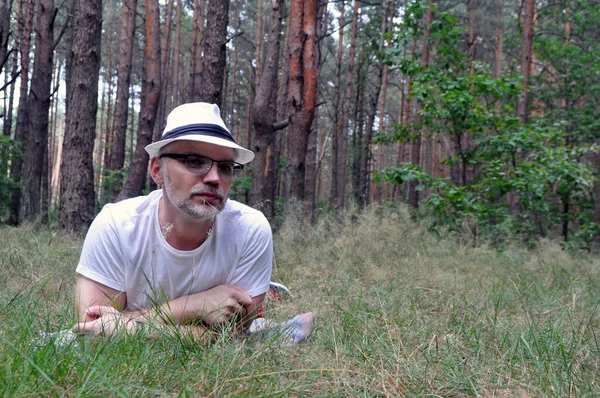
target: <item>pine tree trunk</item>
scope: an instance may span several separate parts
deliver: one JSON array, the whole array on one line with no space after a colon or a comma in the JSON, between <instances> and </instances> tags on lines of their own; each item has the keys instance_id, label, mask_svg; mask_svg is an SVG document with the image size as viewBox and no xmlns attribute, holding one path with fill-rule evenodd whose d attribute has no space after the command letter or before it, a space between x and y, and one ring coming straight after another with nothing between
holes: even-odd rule
<instances>
[{"instance_id":1,"label":"pine tree trunk","mask_svg":"<svg viewBox=\"0 0 600 398\"><path fill-rule=\"evenodd\" d=\"M12 57L12 64L10 73L10 77L13 82L10 86L8 97L8 102L7 111L5 117L3 129L3 134L10 137L12 130L13 118L14 98L15 88L16 86L15 81L17 77L18 71L18 54L15 52L13 52ZM6 69L8 70L8 64Z\"/></svg>"},{"instance_id":2,"label":"pine tree trunk","mask_svg":"<svg viewBox=\"0 0 600 398\"><path fill-rule=\"evenodd\" d=\"M124 0L121 10L121 24L118 68L117 75L117 88L115 110L113 143L109 157L108 168L110 171L109 201L115 199L120 192L123 180L123 174L119 171L123 170L125 157L125 151L128 121L129 89L131 84L132 62L134 50L137 0Z\"/></svg>"},{"instance_id":3,"label":"pine tree trunk","mask_svg":"<svg viewBox=\"0 0 600 398\"><path fill-rule=\"evenodd\" d=\"M230 129L234 138L239 142L239 128L238 124L239 110L237 98L238 88L238 81L237 81L239 74L238 66L239 56L239 42L234 39L233 40L233 63L231 77L231 83L229 87L231 91L230 107L230 111L225 113L226 118L225 120ZM238 3L234 2L235 7L232 13L234 16L233 26L236 32L241 32L241 23L238 8ZM226 91L224 95L228 95Z\"/></svg>"},{"instance_id":4,"label":"pine tree trunk","mask_svg":"<svg viewBox=\"0 0 600 398\"><path fill-rule=\"evenodd\" d=\"M257 86L261 79L262 70L263 40L263 23L262 0L258 0L257 3L256 26L256 31L255 62L256 66L255 71L256 78L255 80Z\"/></svg>"},{"instance_id":5,"label":"pine tree trunk","mask_svg":"<svg viewBox=\"0 0 600 398\"><path fill-rule=\"evenodd\" d=\"M29 113L28 104L28 91L30 59L31 34L33 27L34 9L35 5L33 0L28 0L26 4L27 8L23 10L23 3L19 2L17 21L21 21L18 25L19 48L21 64L21 74L19 94L19 103L17 109L17 120L14 139L19 147L24 151L24 144L27 134L28 117ZM21 190L18 186L11 193L10 215L9 222L10 225L18 225L21 221ZM11 162L11 177L15 183L20 183L22 177L23 161L21 157L15 157Z\"/></svg>"},{"instance_id":6,"label":"pine tree trunk","mask_svg":"<svg viewBox=\"0 0 600 398\"><path fill-rule=\"evenodd\" d=\"M151 143L161 93L160 89L161 83L160 60L161 60L160 47L159 5L158 0L145 0L146 6L146 43L144 76L142 80L141 105L138 121L137 143L127 178L117 199L120 200L140 195L146 179L149 156L144 148Z\"/></svg>"},{"instance_id":7,"label":"pine tree trunk","mask_svg":"<svg viewBox=\"0 0 600 398\"><path fill-rule=\"evenodd\" d=\"M21 214L24 221L37 221L40 213L41 188L44 169L44 162L39 160L45 158L47 152L50 100L50 93L52 81L54 37L53 37L55 13L54 0L40 0L38 4L34 63L30 94L27 100L29 107L28 129L25 144L25 153L23 165L23 193L21 205Z\"/></svg>"},{"instance_id":8,"label":"pine tree trunk","mask_svg":"<svg viewBox=\"0 0 600 398\"><path fill-rule=\"evenodd\" d=\"M174 104L178 104L181 100L183 96L180 93L180 68L182 36L181 34L182 14L182 0L177 0L176 19L176 32L174 56L173 79L174 79L172 87L171 97L169 102L166 106L170 109L174 107Z\"/></svg>"},{"instance_id":9,"label":"pine tree trunk","mask_svg":"<svg viewBox=\"0 0 600 398\"><path fill-rule=\"evenodd\" d=\"M171 56L171 39L172 15L174 3L173 0L169 0L167 4L167 13L162 31L163 31L161 49L161 65L160 69L164 76L161 80L160 97L153 134L153 142L160 140L166 121L166 107L168 95L168 83L169 79L165 76L171 76L169 72L169 67ZM152 191L158 187L154 180L149 177L149 190Z\"/></svg>"},{"instance_id":10,"label":"pine tree trunk","mask_svg":"<svg viewBox=\"0 0 600 398\"><path fill-rule=\"evenodd\" d=\"M385 113L387 93L387 88L389 69L388 65L384 63L383 70L381 88L381 93L379 107L379 131L386 131L386 113ZM393 11L394 7L391 0L387 0L384 4L384 15L382 25L382 35L385 35L390 29L394 15ZM379 201L383 199L385 182L381 181L372 191L373 195L373 201ZM377 169L381 171L384 167L384 152L386 147L382 145L378 145L377 152ZM382 38L382 50L385 45Z\"/></svg>"},{"instance_id":11,"label":"pine tree trunk","mask_svg":"<svg viewBox=\"0 0 600 398\"><path fill-rule=\"evenodd\" d=\"M342 100L340 122L341 128L338 138L338 161L336 167L338 173L337 186L337 200L336 207L340 209L344 207L345 203L346 184L348 163L348 135L349 127L350 107L352 96L353 84L354 66L356 55L356 42L358 31L358 24L359 4L359 0L354 0L353 9L353 15L351 33L351 38L346 75L344 84L345 90L344 96Z\"/></svg>"},{"instance_id":12,"label":"pine tree trunk","mask_svg":"<svg viewBox=\"0 0 600 398\"><path fill-rule=\"evenodd\" d=\"M73 8L71 49L69 68L70 85L67 93L68 101L66 128L63 146L60 180L60 200L59 223L61 230L68 232L84 232L92 221L94 214L93 160L92 162L93 145L96 129L96 120L100 58L102 7L102 0L74 0Z\"/></svg>"},{"instance_id":13,"label":"pine tree trunk","mask_svg":"<svg viewBox=\"0 0 600 398\"><path fill-rule=\"evenodd\" d=\"M467 32L467 54L470 65L470 73L473 73L473 62L475 59L475 43L474 18L475 18L474 14L475 4L476 0L467 0L467 25L468 23Z\"/></svg>"},{"instance_id":14,"label":"pine tree trunk","mask_svg":"<svg viewBox=\"0 0 600 398\"><path fill-rule=\"evenodd\" d=\"M281 74L277 99L277 120L281 121L285 119L288 120L288 104L287 100L289 92L289 33L290 24L288 20L286 24L286 28L284 36L283 63L283 69ZM277 180L275 197L279 196L284 197L285 193L285 178L282 172L280 174L280 161L287 135L287 126L276 134L273 156L273 164L277 171ZM287 13L283 12L284 16Z\"/></svg>"},{"instance_id":15,"label":"pine tree trunk","mask_svg":"<svg viewBox=\"0 0 600 398\"><path fill-rule=\"evenodd\" d=\"M12 4L12 0L0 0L0 72L7 63L8 61L8 45L10 34L10 13Z\"/></svg>"},{"instance_id":16,"label":"pine tree trunk","mask_svg":"<svg viewBox=\"0 0 600 398\"><path fill-rule=\"evenodd\" d=\"M272 0L266 57L261 78L257 86L257 90L254 102L252 115L255 133L255 138L252 148L256 155L254 160L252 173L253 181L251 192L251 202L252 206L262 211L269 220L274 220L274 206L277 177L277 166L273 161L273 155L276 133L273 125L276 121L276 109L277 77L279 69L279 58L283 5L283 0Z\"/></svg>"},{"instance_id":17,"label":"pine tree trunk","mask_svg":"<svg viewBox=\"0 0 600 398\"><path fill-rule=\"evenodd\" d=\"M319 130L318 110L316 107L318 92L315 95L315 108L312 125L310 131L307 144L306 159L305 188L305 197L310 207L311 221L313 221L316 213L317 161L317 145ZM317 23L315 28L315 45L316 49L315 56L316 69L315 74L315 78L320 75L322 66L320 54L320 47L316 43L320 43L325 34L324 25L326 7L326 3L317 3L316 17Z\"/></svg>"},{"instance_id":18,"label":"pine tree trunk","mask_svg":"<svg viewBox=\"0 0 600 398\"><path fill-rule=\"evenodd\" d=\"M340 0L339 7L340 13L339 22L338 43L336 69L335 76L334 107L334 120L333 133L331 143L331 160L330 173L331 177L330 192L330 202L337 207L339 202L338 183L338 165L339 143L341 135L342 123L342 110L340 105L342 94L341 77L343 50L343 41L345 18L345 7L344 0Z\"/></svg>"},{"instance_id":19,"label":"pine tree trunk","mask_svg":"<svg viewBox=\"0 0 600 398\"><path fill-rule=\"evenodd\" d=\"M433 21L433 16L434 0L429 0L429 4L427 9L425 31L423 41L422 66L427 67L429 63L430 50L429 45L429 39L431 32L430 28ZM416 179L409 182L409 203L411 207L417 208L419 204L419 191L416 189L419 183ZM413 142L411 150L411 162L416 165L419 166L421 162L421 137Z\"/></svg>"},{"instance_id":20,"label":"pine tree trunk","mask_svg":"<svg viewBox=\"0 0 600 398\"><path fill-rule=\"evenodd\" d=\"M228 18L229 0L209 0L208 9L208 14L211 17L207 19L205 42L203 47L202 70L200 74L199 85L196 81L194 100L216 104L221 108L223 95L222 89L226 65L226 49Z\"/></svg>"},{"instance_id":21,"label":"pine tree trunk","mask_svg":"<svg viewBox=\"0 0 600 398\"><path fill-rule=\"evenodd\" d=\"M495 65L495 74L496 78L500 77L502 73L503 49L503 36L504 14L504 10L505 0L496 0L496 14L497 24L496 28Z\"/></svg>"},{"instance_id":22,"label":"pine tree trunk","mask_svg":"<svg viewBox=\"0 0 600 398\"><path fill-rule=\"evenodd\" d=\"M289 119L290 123L289 150L287 169L286 196L286 204L290 205L295 200L301 201L305 199L305 184L306 156L308 137L314 116L317 92L316 55L316 0L308 0L304 2L300 0L292 0L290 12L290 38L289 42L290 52L289 92L288 101Z\"/></svg>"},{"instance_id":23,"label":"pine tree trunk","mask_svg":"<svg viewBox=\"0 0 600 398\"><path fill-rule=\"evenodd\" d=\"M365 82L364 73L361 72L362 66L359 64L358 70L357 93L356 107L354 119L357 127L357 131L353 136L353 151L354 155L352 167L352 176L353 196L356 203L360 203L361 199L361 185L362 149L362 144L364 136L365 116L364 108L365 98Z\"/></svg>"},{"instance_id":24,"label":"pine tree trunk","mask_svg":"<svg viewBox=\"0 0 600 398\"><path fill-rule=\"evenodd\" d=\"M522 48L520 68L521 75L523 75L522 92L517 105L517 111L523 125L527 122L528 114L528 99L529 81L531 72L533 41L533 29L535 9L535 0L525 0L524 24L523 29L522 44Z\"/></svg>"},{"instance_id":25,"label":"pine tree trunk","mask_svg":"<svg viewBox=\"0 0 600 398\"><path fill-rule=\"evenodd\" d=\"M377 111L377 106L382 85L384 68L382 61L377 61L375 66L377 70L376 78L373 91L370 95L370 99L368 104L364 139L362 143L360 192L359 201L359 207L364 208L369 202L371 191L370 177L373 171L372 152L373 125ZM386 26L387 12L384 12L381 35L379 40L379 51L383 50L384 37L384 33Z\"/></svg>"},{"instance_id":26,"label":"pine tree trunk","mask_svg":"<svg viewBox=\"0 0 600 398\"><path fill-rule=\"evenodd\" d=\"M193 29L192 46L190 62L190 71L189 84L188 101L193 101L196 91L196 86L200 84L199 82L202 65L202 60L201 53L203 45L203 40L205 16L204 14L205 8L205 0L194 0L193 17Z\"/></svg>"}]
</instances>

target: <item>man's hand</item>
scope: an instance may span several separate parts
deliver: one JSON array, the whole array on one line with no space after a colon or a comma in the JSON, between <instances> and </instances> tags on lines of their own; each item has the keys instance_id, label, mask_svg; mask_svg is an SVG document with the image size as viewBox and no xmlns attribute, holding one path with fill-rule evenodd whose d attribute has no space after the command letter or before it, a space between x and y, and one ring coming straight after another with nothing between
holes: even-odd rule
<instances>
[{"instance_id":1,"label":"man's hand","mask_svg":"<svg viewBox=\"0 0 600 398\"><path fill-rule=\"evenodd\" d=\"M98 306L89 307L86 311L88 321L78 323L72 327L72 332L79 334L88 334L96 336L110 336L118 331L122 331L135 332L135 323L132 318L125 316L113 307L109 306Z\"/></svg>"},{"instance_id":2,"label":"man's hand","mask_svg":"<svg viewBox=\"0 0 600 398\"><path fill-rule=\"evenodd\" d=\"M162 310L173 317L178 323L186 323L192 321L200 320L209 325L216 325L236 320L243 320L252 308L253 302L251 295L241 287L233 285L220 285L208 290L179 298L172 301L167 304L163 305Z\"/></svg>"}]
</instances>

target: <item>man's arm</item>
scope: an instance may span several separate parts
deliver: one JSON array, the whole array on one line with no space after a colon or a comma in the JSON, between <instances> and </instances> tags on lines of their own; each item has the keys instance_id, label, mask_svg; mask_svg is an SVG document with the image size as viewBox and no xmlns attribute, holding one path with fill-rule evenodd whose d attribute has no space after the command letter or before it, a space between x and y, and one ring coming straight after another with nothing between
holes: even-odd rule
<instances>
[{"instance_id":1,"label":"man's arm","mask_svg":"<svg viewBox=\"0 0 600 398\"><path fill-rule=\"evenodd\" d=\"M122 311L126 305L126 293L108 287L81 275L77 275L76 284L76 294L75 298L77 319L81 322L88 322L96 319L88 314L88 308L95 306L109 306L114 308L118 311Z\"/></svg>"},{"instance_id":2,"label":"man's arm","mask_svg":"<svg viewBox=\"0 0 600 398\"><path fill-rule=\"evenodd\" d=\"M159 324L183 325L201 321L206 325L210 326L232 321L239 322L242 329L246 329L256 316L258 309L264 300L265 294L252 298L243 288L232 285L221 285L205 291L175 299L156 308L128 313L119 312L126 306L126 294L79 275L77 279L76 294L76 311L80 323L74 326L74 331L93 334L111 334L119 326L131 331L133 326L141 322L153 321Z\"/></svg>"}]
</instances>

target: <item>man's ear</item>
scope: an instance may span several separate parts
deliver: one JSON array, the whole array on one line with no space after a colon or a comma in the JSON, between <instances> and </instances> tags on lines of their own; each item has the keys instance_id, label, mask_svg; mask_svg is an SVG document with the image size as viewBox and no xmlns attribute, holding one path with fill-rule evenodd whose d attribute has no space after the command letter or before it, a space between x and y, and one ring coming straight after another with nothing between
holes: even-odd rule
<instances>
[{"instance_id":1,"label":"man's ear","mask_svg":"<svg viewBox=\"0 0 600 398\"><path fill-rule=\"evenodd\" d=\"M161 173L162 163L161 159L157 157L153 157L152 159L151 157L149 168L150 174L152 178L157 185L163 185L164 181L164 180Z\"/></svg>"}]
</instances>

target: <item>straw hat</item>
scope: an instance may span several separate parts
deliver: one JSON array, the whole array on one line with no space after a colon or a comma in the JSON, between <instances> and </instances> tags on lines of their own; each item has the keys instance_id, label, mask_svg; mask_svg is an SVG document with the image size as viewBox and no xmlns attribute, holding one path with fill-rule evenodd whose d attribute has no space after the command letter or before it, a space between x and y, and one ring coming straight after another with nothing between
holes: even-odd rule
<instances>
[{"instance_id":1,"label":"straw hat","mask_svg":"<svg viewBox=\"0 0 600 398\"><path fill-rule=\"evenodd\" d=\"M145 147L151 158L159 156L159 152L161 148L170 143L179 140L202 142L235 149L235 154L234 161L243 164L250 162L256 156L253 152L238 145L235 141L231 133L225 125L220 115L220 111L217 105L200 102L183 104L175 108L168 116L166 125L160 140Z\"/></svg>"}]
</instances>

